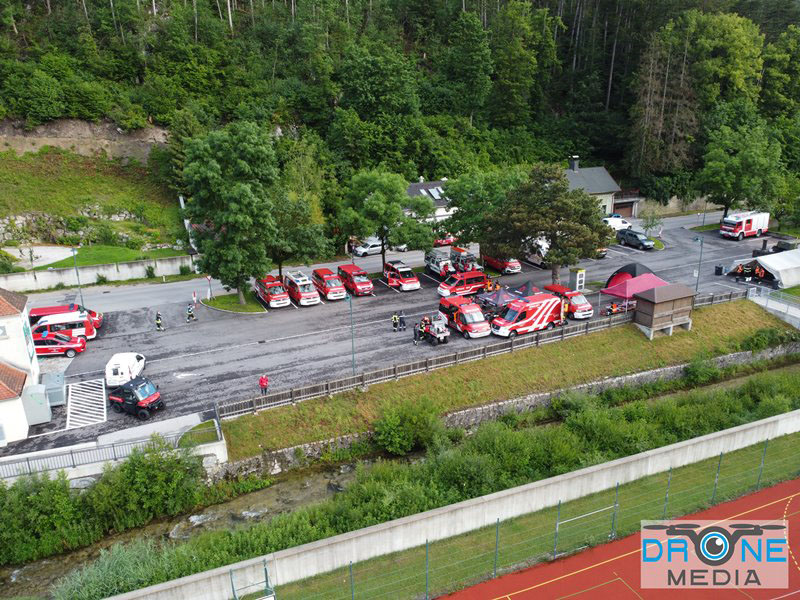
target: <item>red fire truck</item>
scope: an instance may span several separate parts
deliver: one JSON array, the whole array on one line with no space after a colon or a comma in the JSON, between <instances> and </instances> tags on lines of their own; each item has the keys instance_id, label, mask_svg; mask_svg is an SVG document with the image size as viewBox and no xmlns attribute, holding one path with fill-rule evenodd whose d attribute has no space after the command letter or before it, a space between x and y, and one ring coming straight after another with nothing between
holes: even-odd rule
<instances>
[{"instance_id":1,"label":"red fire truck","mask_svg":"<svg viewBox=\"0 0 800 600\"><path fill-rule=\"evenodd\" d=\"M767 232L769 224L770 214L765 212L750 211L741 213L731 214L722 220L720 227L720 235L724 237L734 238L740 241L745 237L753 236L758 237Z\"/></svg>"},{"instance_id":2,"label":"red fire truck","mask_svg":"<svg viewBox=\"0 0 800 600\"><path fill-rule=\"evenodd\" d=\"M439 312L446 320L448 325L457 331L461 332L465 339L484 337L490 335L490 326L479 306L469 299L459 296L441 298L439 305Z\"/></svg>"},{"instance_id":3,"label":"red fire truck","mask_svg":"<svg viewBox=\"0 0 800 600\"><path fill-rule=\"evenodd\" d=\"M518 335L545 329L550 329L558 325L563 325L564 321L562 317L562 299L551 294L541 293L514 301L506 305L502 313L491 322L492 333L499 336L512 338Z\"/></svg>"},{"instance_id":4,"label":"red fire truck","mask_svg":"<svg viewBox=\"0 0 800 600\"><path fill-rule=\"evenodd\" d=\"M579 319L590 319L593 315L593 308L584 295L580 292L572 290L566 286L554 284L545 286L544 289L553 294L562 298L567 302L566 313L566 318Z\"/></svg>"}]
</instances>

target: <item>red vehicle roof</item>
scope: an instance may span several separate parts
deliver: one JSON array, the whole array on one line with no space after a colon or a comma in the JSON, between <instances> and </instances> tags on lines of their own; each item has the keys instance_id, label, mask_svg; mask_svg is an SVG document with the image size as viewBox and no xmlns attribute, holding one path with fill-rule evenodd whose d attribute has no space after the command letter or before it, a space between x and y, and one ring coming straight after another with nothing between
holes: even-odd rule
<instances>
[{"instance_id":1,"label":"red vehicle roof","mask_svg":"<svg viewBox=\"0 0 800 600\"><path fill-rule=\"evenodd\" d=\"M338 269L351 274L365 272L363 268L355 264L349 264L339 265Z\"/></svg>"},{"instance_id":2,"label":"red vehicle roof","mask_svg":"<svg viewBox=\"0 0 800 600\"><path fill-rule=\"evenodd\" d=\"M474 300L461 296L449 296L441 298L440 304L449 304L455 306L463 307L464 305L474 304Z\"/></svg>"},{"instance_id":3,"label":"red vehicle roof","mask_svg":"<svg viewBox=\"0 0 800 600\"><path fill-rule=\"evenodd\" d=\"M326 268L318 268L320 269L316 269L312 272L314 273L321 277L325 278L326 277L335 276L335 275L330 269Z\"/></svg>"},{"instance_id":4,"label":"red vehicle roof","mask_svg":"<svg viewBox=\"0 0 800 600\"><path fill-rule=\"evenodd\" d=\"M553 292L557 294L565 295L572 294L577 294L579 293L563 285L557 284L550 284L552 285L543 286L545 290Z\"/></svg>"},{"instance_id":5,"label":"red vehicle roof","mask_svg":"<svg viewBox=\"0 0 800 600\"><path fill-rule=\"evenodd\" d=\"M265 284L272 284L276 283L280 284L281 282L278 278L272 275L268 275L259 280Z\"/></svg>"}]
</instances>

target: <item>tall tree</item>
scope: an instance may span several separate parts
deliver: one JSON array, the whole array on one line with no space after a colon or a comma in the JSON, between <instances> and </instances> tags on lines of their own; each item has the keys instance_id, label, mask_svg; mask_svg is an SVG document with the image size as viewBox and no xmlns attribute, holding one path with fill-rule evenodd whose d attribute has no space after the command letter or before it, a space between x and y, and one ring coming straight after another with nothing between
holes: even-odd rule
<instances>
[{"instance_id":1,"label":"tall tree","mask_svg":"<svg viewBox=\"0 0 800 600\"><path fill-rule=\"evenodd\" d=\"M547 246L545 260L550 266L553 283L560 283L560 267L576 264L581 258L594 257L598 249L609 241L609 228L603 223L601 209L597 200L581 189L570 190L563 168L558 165L538 163L532 167L527 180L510 192L501 210L493 211L485 226L490 232L497 248L505 255L524 257L534 253L542 240Z\"/></svg>"},{"instance_id":2,"label":"tall tree","mask_svg":"<svg viewBox=\"0 0 800 600\"><path fill-rule=\"evenodd\" d=\"M765 52L763 86L762 93L762 105L766 113L774 117L783 116L791 116L800 111L800 28L792 24L779 37L774 43L768 45Z\"/></svg>"},{"instance_id":3,"label":"tall tree","mask_svg":"<svg viewBox=\"0 0 800 600\"><path fill-rule=\"evenodd\" d=\"M492 62L487 32L483 28L479 18L473 12L462 12L454 23L450 38L445 70L447 79L453 92L454 108L461 114L469 117L471 123L476 112L482 109L491 87Z\"/></svg>"},{"instance_id":4,"label":"tall tree","mask_svg":"<svg viewBox=\"0 0 800 600\"><path fill-rule=\"evenodd\" d=\"M434 207L432 200L422 196L409 196L406 191L408 186L402 176L384 171L371 170L357 172L350 182L342 218L343 226L351 235L362 236L377 236L381 242L381 254L384 264L386 249L391 246L405 244L411 249L422 250L431 247L433 240L433 232L431 227L425 220L433 214Z\"/></svg>"},{"instance_id":5,"label":"tall tree","mask_svg":"<svg viewBox=\"0 0 800 600\"><path fill-rule=\"evenodd\" d=\"M314 222L311 200L307 195L291 197L287 194L283 194L276 202L274 214L276 229L276 235L266 240L267 254L277 266L281 277L283 264L288 260L293 259L306 264L315 259L322 258L331 252L330 244L325 236L323 224Z\"/></svg>"},{"instance_id":6,"label":"tall tree","mask_svg":"<svg viewBox=\"0 0 800 600\"><path fill-rule=\"evenodd\" d=\"M253 123L240 121L192 140L187 144L184 177L190 198L186 207L187 216L195 227L195 236L201 255L201 268L227 286L238 290L240 304L245 304L244 290L251 277L259 277L270 270L271 263L266 246L274 241L277 231L274 217L273 188L278 176L275 154L269 132Z\"/></svg>"}]
</instances>

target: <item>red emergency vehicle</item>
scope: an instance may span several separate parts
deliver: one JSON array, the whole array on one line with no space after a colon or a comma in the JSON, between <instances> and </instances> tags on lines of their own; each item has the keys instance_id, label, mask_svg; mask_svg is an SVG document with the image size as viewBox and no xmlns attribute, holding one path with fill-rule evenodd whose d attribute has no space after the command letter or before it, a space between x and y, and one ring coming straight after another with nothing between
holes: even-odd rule
<instances>
[{"instance_id":1,"label":"red emergency vehicle","mask_svg":"<svg viewBox=\"0 0 800 600\"><path fill-rule=\"evenodd\" d=\"M290 305L290 297L283 284L278 278L268 274L267 276L254 282L253 289L256 296L270 308L284 307Z\"/></svg>"},{"instance_id":2,"label":"red emergency vehicle","mask_svg":"<svg viewBox=\"0 0 800 600\"><path fill-rule=\"evenodd\" d=\"M544 289L561 298L567 302L566 317L576 319L590 319L593 315L593 307L582 293L570 289L565 286L553 284L544 286Z\"/></svg>"},{"instance_id":3,"label":"red emergency vehicle","mask_svg":"<svg viewBox=\"0 0 800 600\"><path fill-rule=\"evenodd\" d=\"M461 295L468 295L484 291L488 279L485 273L475 270L472 271L452 273L438 288L438 292L440 296Z\"/></svg>"},{"instance_id":4,"label":"red emergency vehicle","mask_svg":"<svg viewBox=\"0 0 800 600\"><path fill-rule=\"evenodd\" d=\"M345 299L346 295L346 291L341 278L325 267L320 269L315 269L312 273L312 281L319 294L329 300Z\"/></svg>"},{"instance_id":5,"label":"red emergency vehicle","mask_svg":"<svg viewBox=\"0 0 800 600\"><path fill-rule=\"evenodd\" d=\"M562 301L559 297L549 294L542 293L516 300L506 305L502 313L492 321L491 327L494 334L504 337L512 338L519 334L523 334L540 330L563 324L562 313Z\"/></svg>"},{"instance_id":6,"label":"red emergency vehicle","mask_svg":"<svg viewBox=\"0 0 800 600\"><path fill-rule=\"evenodd\" d=\"M484 270L478 262L474 254L461 247L453 246L450 251L450 257L451 263L455 270L459 272L464 272L476 270Z\"/></svg>"},{"instance_id":7,"label":"red emergency vehicle","mask_svg":"<svg viewBox=\"0 0 800 600\"><path fill-rule=\"evenodd\" d=\"M457 238L450 233L445 233L442 237L434 240L433 245L435 247L449 246L453 244L457 241Z\"/></svg>"},{"instance_id":8,"label":"red emergency vehicle","mask_svg":"<svg viewBox=\"0 0 800 600\"><path fill-rule=\"evenodd\" d=\"M720 227L720 235L724 237L734 238L740 241L745 237L753 236L758 237L767 232L769 224L770 214L765 212L751 211L749 212L731 214L722 220Z\"/></svg>"},{"instance_id":9,"label":"red emergency vehicle","mask_svg":"<svg viewBox=\"0 0 800 600\"><path fill-rule=\"evenodd\" d=\"M482 254L481 256L484 264L504 274L512 274L522 272L520 261L514 258L496 258Z\"/></svg>"},{"instance_id":10,"label":"red emergency vehicle","mask_svg":"<svg viewBox=\"0 0 800 600\"><path fill-rule=\"evenodd\" d=\"M388 286L392 287L396 287L403 291L419 290L421 286L419 280L413 270L400 260L393 260L385 262L383 272Z\"/></svg>"},{"instance_id":11,"label":"red emergency vehicle","mask_svg":"<svg viewBox=\"0 0 800 600\"><path fill-rule=\"evenodd\" d=\"M488 336L491 328L479 306L471 300L458 296L445 298L440 299L439 311L446 320L448 325L461 333L465 339L474 338L478 338Z\"/></svg>"},{"instance_id":12,"label":"red emergency vehicle","mask_svg":"<svg viewBox=\"0 0 800 600\"><path fill-rule=\"evenodd\" d=\"M307 276L300 271L290 271L285 275L284 280L290 298L300 306L308 306L320 303L320 296Z\"/></svg>"},{"instance_id":13,"label":"red emergency vehicle","mask_svg":"<svg viewBox=\"0 0 800 600\"><path fill-rule=\"evenodd\" d=\"M38 355L58 355L63 354L70 358L74 357L77 353L82 352L86 349L86 340L82 338L70 337L57 333L53 335L47 335L41 334L34 336L34 341L35 353Z\"/></svg>"},{"instance_id":14,"label":"red emergency vehicle","mask_svg":"<svg viewBox=\"0 0 800 600\"><path fill-rule=\"evenodd\" d=\"M363 295L369 295L373 293L373 285L367 272L360 267L354 264L346 264L338 267L338 273L341 278L345 288L352 294L356 296Z\"/></svg>"},{"instance_id":15,"label":"red emergency vehicle","mask_svg":"<svg viewBox=\"0 0 800 600\"><path fill-rule=\"evenodd\" d=\"M75 311L86 312L91 320L94 328L97 329L101 328L103 323L103 313L94 311L73 303L73 304L34 308L29 311L29 320L31 325L35 325L40 319L47 316L75 312Z\"/></svg>"}]
</instances>

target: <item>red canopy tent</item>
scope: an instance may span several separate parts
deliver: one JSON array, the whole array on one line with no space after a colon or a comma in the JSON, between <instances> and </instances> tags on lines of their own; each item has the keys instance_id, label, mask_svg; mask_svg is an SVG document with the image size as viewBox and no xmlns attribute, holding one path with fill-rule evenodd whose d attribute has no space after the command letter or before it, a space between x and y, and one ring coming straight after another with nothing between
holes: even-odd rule
<instances>
[{"instance_id":1,"label":"red canopy tent","mask_svg":"<svg viewBox=\"0 0 800 600\"><path fill-rule=\"evenodd\" d=\"M658 287L664 286L670 284L651 273L646 273L601 290L603 294L609 295L629 300L636 294Z\"/></svg>"}]
</instances>

